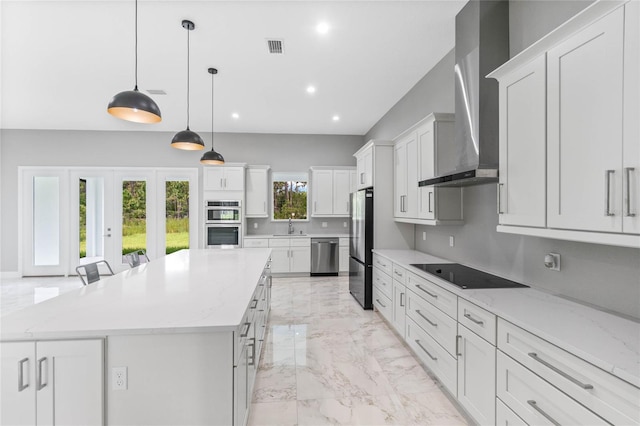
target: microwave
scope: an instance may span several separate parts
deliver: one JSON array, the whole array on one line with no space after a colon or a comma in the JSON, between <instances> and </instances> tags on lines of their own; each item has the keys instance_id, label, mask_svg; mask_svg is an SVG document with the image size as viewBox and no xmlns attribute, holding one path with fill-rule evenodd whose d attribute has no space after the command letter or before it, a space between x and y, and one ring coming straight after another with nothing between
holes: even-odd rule
<instances>
[{"instance_id":1,"label":"microwave","mask_svg":"<svg viewBox=\"0 0 640 426\"><path fill-rule=\"evenodd\" d=\"M207 201L205 204L205 223L209 224L216 223L241 223L242 212L241 209L241 200L216 200L214 201Z\"/></svg>"}]
</instances>

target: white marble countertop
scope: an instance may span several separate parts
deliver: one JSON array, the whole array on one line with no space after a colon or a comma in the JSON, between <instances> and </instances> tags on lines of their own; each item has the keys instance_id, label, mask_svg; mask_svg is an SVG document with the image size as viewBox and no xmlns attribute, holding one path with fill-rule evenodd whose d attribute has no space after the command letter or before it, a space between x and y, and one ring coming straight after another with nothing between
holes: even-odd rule
<instances>
[{"instance_id":1,"label":"white marble countertop","mask_svg":"<svg viewBox=\"0 0 640 426\"><path fill-rule=\"evenodd\" d=\"M295 233L293 234L256 234L246 235L242 238L248 239L259 238L321 238L348 238L351 236L348 234L335 233L319 234L303 234Z\"/></svg>"},{"instance_id":2,"label":"white marble countertop","mask_svg":"<svg viewBox=\"0 0 640 426\"><path fill-rule=\"evenodd\" d=\"M100 281L5 316L0 326L0 339L5 340L55 339L104 336L120 334L145 334L198 332L234 330L240 323L270 255L272 249L193 249L180 251L109 277L105 277Z\"/></svg>"},{"instance_id":3,"label":"white marble countertop","mask_svg":"<svg viewBox=\"0 0 640 426\"><path fill-rule=\"evenodd\" d=\"M395 250L375 249L374 253L381 255L411 272L423 277L453 293L494 313L500 317L519 326L640 388L640 323L544 292L529 288L465 290L411 266L410 263L450 263L449 261L418 252L407 250Z\"/></svg>"}]
</instances>

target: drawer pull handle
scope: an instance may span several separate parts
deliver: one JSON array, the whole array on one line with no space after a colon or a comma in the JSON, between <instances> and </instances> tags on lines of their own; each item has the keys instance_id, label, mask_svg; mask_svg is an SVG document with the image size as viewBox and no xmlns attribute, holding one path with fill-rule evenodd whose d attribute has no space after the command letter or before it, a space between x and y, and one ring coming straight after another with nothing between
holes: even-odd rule
<instances>
[{"instance_id":1,"label":"drawer pull handle","mask_svg":"<svg viewBox=\"0 0 640 426\"><path fill-rule=\"evenodd\" d=\"M241 332L240 337L243 338L247 337L248 335L251 324L250 322L247 322L244 324L246 328L244 331L245 332Z\"/></svg>"},{"instance_id":2,"label":"drawer pull handle","mask_svg":"<svg viewBox=\"0 0 640 426\"><path fill-rule=\"evenodd\" d=\"M528 400L527 403L532 407L539 413L554 425L556 426L560 426L560 423L559 423L548 414L540 408L537 404L535 400Z\"/></svg>"},{"instance_id":3,"label":"drawer pull handle","mask_svg":"<svg viewBox=\"0 0 640 426\"><path fill-rule=\"evenodd\" d=\"M24 364L29 362L29 358L23 358L22 360L18 361L18 392L22 392L25 389L29 387L28 381L25 385L24 378ZM27 379L28 377L28 372L27 374Z\"/></svg>"},{"instance_id":4,"label":"drawer pull handle","mask_svg":"<svg viewBox=\"0 0 640 426\"><path fill-rule=\"evenodd\" d=\"M415 340L416 344L434 361L437 361L437 357L433 357L425 347L421 344L419 340Z\"/></svg>"},{"instance_id":5,"label":"drawer pull handle","mask_svg":"<svg viewBox=\"0 0 640 426\"><path fill-rule=\"evenodd\" d=\"M481 320L478 320L472 317L471 314L465 312L464 317L479 325L483 325L485 323Z\"/></svg>"},{"instance_id":6,"label":"drawer pull handle","mask_svg":"<svg viewBox=\"0 0 640 426\"><path fill-rule=\"evenodd\" d=\"M250 309L255 309L257 307L258 301L257 299L253 299L251 304Z\"/></svg>"},{"instance_id":7,"label":"drawer pull handle","mask_svg":"<svg viewBox=\"0 0 640 426\"><path fill-rule=\"evenodd\" d=\"M382 303L379 299L376 299L377 302L384 308L388 307Z\"/></svg>"},{"instance_id":8,"label":"drawer pull handle","mask_svg":"<svg viewBox=\"0 0 640 426\"><path fill-rule=\"evenodd\" d=\"M537 354L532 352L527 354L536 361L542 364L560 375L568 380L584 389L593 389L593 385L589 384L585 384L574 378L569 375L546 361L539 358Z\"/></svg>"},{"instance_id":9,"label":"drawer pull handle","mask_svg":"<svg viewBox=\"0 0 640 426\"><path fill-rule=\"evenodd\" d=\"M416 287L426 293L430 296L434 298L435 298L439 297L437 295L432 293L420 286L421 285L416 284Z\"/></svg>"},{"instance_id":10,"label":"drawer pull handle","mask_svg":"<svg viewBox=\"0 0 640 426\"><path fill-rule=\"evenodd\" d=\"M400 277L404 276L403 275L403 274L396 270L394 270L394 274L395 274Z\"/></svg>"},{"instance_id":11,"label":"drawer pull handle","mask_svg":"<svg viewBox=\"0 0 640 426\"><path fill-rule=\"evenodd\" d=\"M420 310L416 310L416 313L430 324L431 326L436 327L438 326L438 324L433 322L428 318L424 315L422 314Z\"/></svg>"}]
</instances>

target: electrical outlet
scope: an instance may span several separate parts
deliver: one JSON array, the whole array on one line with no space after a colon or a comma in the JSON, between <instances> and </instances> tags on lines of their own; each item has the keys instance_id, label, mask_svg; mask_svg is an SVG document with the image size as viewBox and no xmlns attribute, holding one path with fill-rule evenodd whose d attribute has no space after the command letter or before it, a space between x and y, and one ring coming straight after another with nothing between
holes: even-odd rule
<instances>
[{"instance_id":1,"label":"electrical outlet","mask_svg":"<svg viewBox=\"0 0 640 426\"><path fill-rule=\"evenodd\" d=\"M454 247L455 243L454 238L454 236L449 236L449 245L450 247Z\"/></svg>"},{"instance_id":2,"label":"electrical outlet","mask_svg":"<svg viewBox=\"0 0 640 426\"><path fill-rule=\"evenodd\" d=\"M426 231L423 231L422 236L422 240L425 241L426 241Z\"/></svg>"},{"instance_id":3,"label":"electrical outlet","mask_svg":"<svg viewBox=\"0 0 640 426\"><path fill-rule=\"evenodd\" d=\"M329 225L328 224L327 222L322 222L322 224L321 224L323 228L325 228Z\"/></svg>"},{"instance_id":4,"label":"electrical outlet","mask_svg":"<svg viewBox=\"0 0 640 426\"><path fill-rule=\"evenodd\" d=\"M343 227L346 228L347 228L348 224L345 220L343 223Z\"/></svg>"},{"instance_id":5,"label":"electrical outlet","mask_svg":"<svg viewBox=\"0 0 640 426\"><path fill-rule=\"evenodd\" d=\"M126 390L128 386L127 371L127 367L112 367L112 390Z\"/></svg>"},{"instance_id":6,"label":"electrical outlet","mask_svg":"<svg viewBox=\"0 0 640 426\"><path fill-rule=\"evenodd\" d=\"M254 229L257 229L258 227L258 223L256 222L255 221L253 225Z\"/></svg>"}]
</instances>

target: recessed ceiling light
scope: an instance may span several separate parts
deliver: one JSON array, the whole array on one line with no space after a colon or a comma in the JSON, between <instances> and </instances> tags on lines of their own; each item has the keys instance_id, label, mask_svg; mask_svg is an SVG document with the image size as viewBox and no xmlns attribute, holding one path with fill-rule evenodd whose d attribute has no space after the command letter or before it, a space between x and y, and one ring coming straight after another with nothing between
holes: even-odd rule
<instances>
[{"instance_id":1,"label":"recessed ceiling light","mask_svg":"<svg viewBox=\"0 0 640 426\"><path fill-rule=\"evenodd\" d=\"M308 86L306 90L308 94L309 93L312 94L316 92L316 88L313 86Z\"/></svg>"},{"instance_id":2,"label":"recessed ceiling light","mask_svg":"<svg viewBox=\"0 0 640 426\"><path fill-rule=\"evenodd\" d=\"M239 119L239 114L237 113L232 113L232 118L237 119Z\"/></svg>"},{"instance_id":3,"label":"recessed ceiling light","mask_svg":"<svg viewBox=\"0 0 640 426\"><path fill-rule=\"evenodd\" d=\"M341 118L337 115L334 115L332 118L333 121L339 121L340 119Z\"/></svg>"},{"instance_id":4,"label":"recessed ceiling light","mask_svg":"<svg viewBox=\"0 0 640 426\"><path fill-rule=\"evenodd\" d=\"M329 30L329 26L328 23L324 22L321 22L317 24L316 29L319 34L327 34Z\"/></svg>"}]
</instances>

